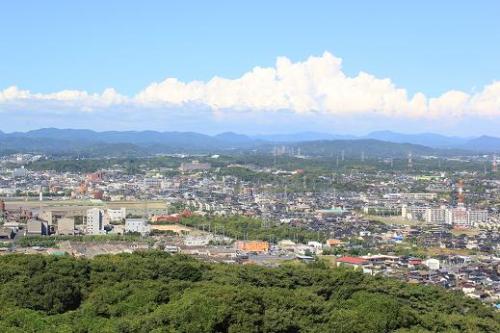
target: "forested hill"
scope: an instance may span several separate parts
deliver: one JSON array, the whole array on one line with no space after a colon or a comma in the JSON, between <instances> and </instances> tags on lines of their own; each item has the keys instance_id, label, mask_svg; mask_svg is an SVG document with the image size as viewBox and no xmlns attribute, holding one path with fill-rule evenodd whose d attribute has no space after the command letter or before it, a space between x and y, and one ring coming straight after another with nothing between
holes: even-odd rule
<instances>
[{"instance_id":1,"label":"forested hill","mask_svg":"<svg viewBox=\"0 0 500 333\"><path fill-rule=\"evenodd\" d=\"M412 140L406 141L404 137L395 142L390 141L398 139L394 136L380 136L389 140L366 137L330 136L309 134L296 136L296 141L286 136L261 136L253 137L229 132L216 135L209 135L192 132L119 131L96 132L89 130L65 129L48 128L26 132L0 133L0 154L8 154L16 152L24 152L57 155L75 155L84 157L121 156L148 156L156 154L173 153L196 153L247 152L256 150L269 153L277 146L287 148L288 151L300 149L303 154L314 156L333 156L342 152L347 156L355 156L359 159L361 152L372 157L405 157L410 152L417 155L424 155L475 154L479 151L500 151L500 139L492 137L479 138L474 141L467 142L468 146L440 146L415 144ZM430 142L428 138L422 142Z\"/></svg>"},{"instance_id":2,"label":"forested hill","mask_svg":"<svg viewBox=\"0 0 500 333\"><path fill-rule=\"evenodd\" d=\"M91 260L35 255L8 255L0 257L0 332L184 332L188 333L207 332L458 332L500 332L500 317L494 310L464 296L437 288L405 284L394 280L372 277L349 270L327 268L321 264L283 266L279 268L270 268L203 263L183 256L171 256L158 252L139 253L97 257Z\"/></svg>"}]
</instances>

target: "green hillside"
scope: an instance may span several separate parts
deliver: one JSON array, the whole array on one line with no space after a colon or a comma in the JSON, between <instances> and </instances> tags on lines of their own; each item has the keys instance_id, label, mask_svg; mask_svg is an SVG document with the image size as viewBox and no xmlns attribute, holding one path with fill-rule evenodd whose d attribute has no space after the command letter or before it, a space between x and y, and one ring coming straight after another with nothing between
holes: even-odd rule
<instances>
[{"instance_id":1,"label":"green hillside","mask_svg":"<svg viewBox=\"0 0 500 333\"><path fill-rule=\"evenodd\" d=\"M140 253L98 257L92 260L34 255L8 255L0 257L0 332L146 332L342 332L500 332L500 317L494 310L461 295L436 288L404 284L393 280L372 277L348 270L339 269L333 270L320 264L287 266L274 268L203 263L184 256L171 256L157 252Z\"/></svg>"}]
</instances>

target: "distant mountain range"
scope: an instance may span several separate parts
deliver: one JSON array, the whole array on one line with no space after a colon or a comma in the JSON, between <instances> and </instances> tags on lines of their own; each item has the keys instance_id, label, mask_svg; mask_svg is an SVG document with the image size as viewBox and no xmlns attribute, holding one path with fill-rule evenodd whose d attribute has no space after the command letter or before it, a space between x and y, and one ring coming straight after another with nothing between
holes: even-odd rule
<instances>
[{"instance_id":1,"label":"distant mountain range","mask_svg":"<svg viewBox=\"0 0 500 333\"><path fill-rule=\"evenodd\" d=\"M377 131L370 133L365 137L368 138L391 142L398 143L406 143L417 144L435 148L460 148L470 140L470 138L454 137L431 133L410 134L406 134L398 133L390 131Z\"/></svg>"},{"instance_id":2,"label":"distant mountain range","mask_svg":"<svg viewBox=\"0 0 500 333\"><path fill-rule=\"evenodd\" d=\"M299 142L308 141L331 140L347 140L356 139L356 136L348 135L337 135L325 133L315 132L298 132L300 133L286 134L262 135L251 136L252 138L264 141L273 142Z\"/></svg>"},{"instance_id":3,"label":"distant mountain range","mask_svg":"<svg viewBox=\"0 0 500 333\"><path fill-rule=\"evenodd\" d=\"M0 152L32 152L56 154L117 155L148 155L158 153L174 153L218 151L240 149L246 149L257 146L261 141L233 133L225 133L213 136L190 132L166 132L144 131L118 131L96 132L91 130L46 128L27 132L0 133Z\"/></svg>"},{"instance_id":4,"label":"distant mountain range","mask_svg":"<svg viewBox=\"0 0 500 333\"><path fill-rule=\"evenodd\" d=\"M376 131L364 136L342 135L336 135L324 133L309 132L281 135L255 136L253 137L261 140L273 142L299 142L325 140L351 140L372 139L395 143L405 143L425 146L433 148L444 149L459 149L480 152L500 152L500 138L491 136L469 137L446 136L438 134L432 133L406 134L389 131Z\"/></svg>"},{"instance_id":5,"label":"distant mountain range","mask_svg":"<svg viewBox=\"0 0 500 333\"><path fill-rule=\"evenodd\" d=\"M305 152L332 154L342 150L356 154L362 151L374 155L395 155L406 154L410 151L416 154L429 154L455 151L492 153L490 152L500 152L500 138L485 136L473 138L450 137L432 133L412 134L404 134L387 131L373 132L365 136L336 135L324 133L306 132L291 134L261 135L251 136L228 132L212 136L193 132L120 131L95 132L91 130L46 128L27 132L0 133L0 152L33 152L57 154L76 153L95 155L107 154L122 155L145 155L159 153L210 152L253 149L270 151L274 145L294 146Z\"/></svg>"},{"instance_id":6,"label":"distant mountain range","mask_svg":"<svg viewBox=\"0 0 500 333\"><path fill-rule=\"evenodd\" d=\"M500 137L485 136L464 138L465 137L447 136L432 133L410 134L404 134L388 131L371 132L365 137L396 143L406 143L417 144L435 148L460 149L478 152L500 152Z\"/></svg>"}]
</instances>

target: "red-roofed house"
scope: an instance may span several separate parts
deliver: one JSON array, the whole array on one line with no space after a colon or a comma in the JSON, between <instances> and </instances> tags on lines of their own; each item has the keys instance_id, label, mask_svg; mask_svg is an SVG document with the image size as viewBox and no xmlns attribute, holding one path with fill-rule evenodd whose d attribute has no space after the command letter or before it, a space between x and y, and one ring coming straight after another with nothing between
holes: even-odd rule
<instances>
[{"instance_id":1,"label":"red-roofed house","mask_svg":"<svg viewBox=\"0 0 500 333\"><path fill-rule=\"evenodd\" d=\"M369 264L368 260L358 257L353 257L345 256L347 257L342 257L337 259L336 261L337 263L337 267L342 266L346 266L356 268L360 268L364 265Z\"/></svg>"}]
</instances>

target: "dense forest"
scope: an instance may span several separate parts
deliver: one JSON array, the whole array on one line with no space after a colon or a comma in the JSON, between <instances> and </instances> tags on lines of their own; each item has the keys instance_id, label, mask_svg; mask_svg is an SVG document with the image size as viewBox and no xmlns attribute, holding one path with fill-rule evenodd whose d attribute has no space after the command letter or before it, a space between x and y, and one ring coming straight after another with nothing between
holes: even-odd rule
<instances>
[{"instance_id":1,"label":"dense forest","mask_svg":"<svg viewBox=\"0 0 500 333\"><path fill-rule=\"evenodd\" d=\"M322 263L285 265L278 268L267 268L251 265L208 264L183 256L172 256L159 252L139 252L132 254L99 256L91 260L39 255L6 255L0 257L0 326L2 332L236 332L494 332L500 332L500 316L492 309L459 294L432 287L405 284L394 280L369 276L350 270L329 268Z\"/></svg>"}]
</instances>

